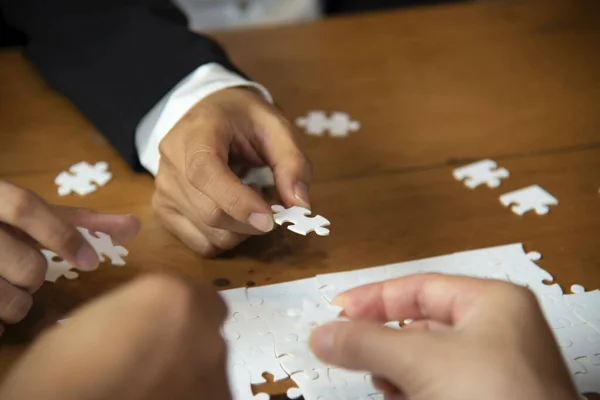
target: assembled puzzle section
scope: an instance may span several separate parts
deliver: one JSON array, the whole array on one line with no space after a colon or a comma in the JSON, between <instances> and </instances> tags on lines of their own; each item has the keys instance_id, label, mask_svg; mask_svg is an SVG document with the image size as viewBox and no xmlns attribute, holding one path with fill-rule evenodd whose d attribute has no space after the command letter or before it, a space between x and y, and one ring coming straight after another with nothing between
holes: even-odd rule
<instances>
[{"instance_id":1,"label":"assembled puzzle section","mask_svg":"<svg viewBox=\"0 0 600 400\"><path fill-rule=\"evenodd\" d=\"M361 285L413 274L432 272L508 281L528 288L534 292L559 344L559 348L578 388L581 393L600 393L600 290L588 292L582 287L575 284L566 295L550 274L535 263L541 259L541 254L535 251L525 252L521 243L488 248L346 272L318 275L313 278L259 287L236 289L221 292L229 306L230 314L223 333L231 350L228 365L228 371L235 367L246 383L239 383L243 389L252 384L264 382L263 373L271 373L277 381L289 375L299 387L288 390L288 397L293 399L302 396L307 400L380 400L383 396L375 390L366 372L352 372L326 365L315 357L308 346L308 339L313 328L329 321L343 320L340 308L329 303L337 294ZM390 321L385 325L398 329L403 329L397 321ZM254 400L246 391L243 398Z\"/></svg>"}]
</instances>

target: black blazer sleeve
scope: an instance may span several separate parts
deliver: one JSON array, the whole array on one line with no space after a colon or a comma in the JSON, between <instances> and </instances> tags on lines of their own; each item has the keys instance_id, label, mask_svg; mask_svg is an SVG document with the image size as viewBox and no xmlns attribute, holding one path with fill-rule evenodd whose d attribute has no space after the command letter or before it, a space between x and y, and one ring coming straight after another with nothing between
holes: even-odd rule
<instances>
[{"instance_id":1,"label":"black blazer sleeve","mask_svg":"<svg viewBox=\"0 0 600 400\"><path fill-rule=\"evenodd\" d=\"M25 55L38 69L48 83L69 98L90 121L103 133L122 156L137 170L141 170L135 147L135 128L143 116L170 90L187 75L205 63L216 62L233 71L241 74L229 60L221 47L211 39L188 31L185 18L169 0L130 1L126 0L0 0L2 11L8 25L24 34L27 39Z\"/></svg>"}]
</instances>

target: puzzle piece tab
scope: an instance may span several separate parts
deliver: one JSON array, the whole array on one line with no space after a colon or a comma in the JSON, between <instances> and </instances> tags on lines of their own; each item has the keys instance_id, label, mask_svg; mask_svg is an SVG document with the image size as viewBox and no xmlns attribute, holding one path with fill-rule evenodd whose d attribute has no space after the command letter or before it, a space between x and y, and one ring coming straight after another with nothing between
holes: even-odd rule
<instances>
[{"instance_id":1,"label":"puzzle piece tab","mask_svg":"<svg viewBox=\"0 0 600 400\"><path fill-rule=\"evenodd\" d=\"M330 226L330 221L319 215L312 217L308 217L312 210L297 206L286 209L279 205L273 205L271 208L274 213L275 222L279 225L283 225L286 221L293 224L288 226L288 230L303 235L305 235L313 231L320 236L327 236L331 232L325 226Z\"/></svg>"},{"instance_id":2,"label":"puzzle piece tab","mask_svg":"<svg viewBox=\"0 0 600 400\"><path fill-rule=\"evenodd\" d=\"M359 122L351 120L347 113L339 112L333 112L331 116L327 117L326 113L322 111L310 111L307 117L301 117L296 120L296 125L299 127L304 128L307 134L314 136L321 136L327 131L329 131L331 137L347 137L350 132L354 132L359 130L361 126Z\"/></svg>"},{"instance_id":3,"label":"puzzle piece tab","mask_svg":"<svg viewBox=\"0 0 600 400\"><path fill-rule=\"evenodd\" d=\"M513 204L511 210L518 215L522 215L530 211L535 211L536 214L541 215L546 215L549 211L549 206L554 205L558 205L558 200L538 185L531 185L531 186L508 193L500 196L500 202L507 207Z\"/></svg>"},{"instance_id":4,"label":"puzzle piece tab","mask_svg":"<svg viewBox=\"0 0 600 400\"><path fill-rule=\"evenodd\" d=\"M74 192L82 196L89 194L97 190L99 186L103 186L112 178L112 174L108 170L108 164L105 162L99 162L93 165L93 166L84 161L70 167L69 172L62 172L56 177L55 182L58 186L58 195L65 196Z\"/></svg>"},{"instance_id":5,"label":"puzzle piece tab","mask_svg":"<svg viewBox=\"0 0 600 400\"><path fill-rule=\"evenodd\" d=\"M499 186L501 182L501 179L507 178L511 175L508 170L504 168L498 168L497 163L490 159L486 159L455 169L453 173L454 178L460 181L463 181L466 186L473 189L485 183L490 188L495 188Z\"/></svg>"},{"instance_id":6,"label":"puzzle piece tab","mask_svg":"<svg viewBox=\"0 0 600 400\"><path fill-rule=\"evenodd\" d=\"M68 262L62 259L59 261L54 261L55 258L61 258L51 251L46 249L42 249L41 252L46 259L48 265L45 277L45 281L54 283L58 278L63 277L70 280L75 279L79 276L72 265Z\"/></svg>"}]
</instances>

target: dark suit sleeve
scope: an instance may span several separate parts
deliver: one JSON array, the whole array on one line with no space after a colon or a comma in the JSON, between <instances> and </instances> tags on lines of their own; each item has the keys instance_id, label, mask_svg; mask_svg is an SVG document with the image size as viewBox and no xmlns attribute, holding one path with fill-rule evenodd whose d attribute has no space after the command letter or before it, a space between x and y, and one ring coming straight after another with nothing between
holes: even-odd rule
<instances>
[{"instance_id":1,"label":"dark suit sleeve","mask_svg":"<svg viewBox=\"0 0 600 400\"><path fill-rule=\"evenodd\" d=\"M10 25L24 33L28 38L25 54L50 84L72 101L87 118L103 133L122 156L136 169L141 170L135 148L135 128L146 113L184 77L203 64L216 62L233 71L242 74L230 62L221 47L207 37L189 32L184 18L170 2L161 0L134 2L123 0L1 0L5 19Z\"/></svg>"}]
</instances>

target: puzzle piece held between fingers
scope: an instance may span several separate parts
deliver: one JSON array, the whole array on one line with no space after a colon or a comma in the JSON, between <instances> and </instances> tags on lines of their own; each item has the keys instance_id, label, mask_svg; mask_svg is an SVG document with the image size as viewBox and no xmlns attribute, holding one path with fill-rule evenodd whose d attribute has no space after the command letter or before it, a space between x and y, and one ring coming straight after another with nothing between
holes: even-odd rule
<instances>
[{"instance_id":1,"label":"puzzle piece held between fingers","mask_svg":"<svg viewBox=\"0 0 600 400\"><path fill-rule=\"evenodd\" d=\"M498 168L497 163L490 159L486 159L455 169L453 173L454 178L460 181L463 181L466 186L473 189L485 183L490 188L495 188L499 186L502 178L507 178L511 175L508 170L504 168Z\"/></svg>"},{"instance_id":2,"label":"puzzle piece held between fingers","mask_svg":"<svg viewBox=\"0 0 600 400\"><path fill-rule=\"evenodd\" d=\"M320 236L327 236L331 232L324 226L330 226L330 221L319 215L312 217L308 217L312 210L296 206L286 209L279 205L273 205L270 209L275 213L274 217L275 221L278 225L282 225L287 222L292 223L293 224L288 226L288 230L303 235L305 235L313 231Z\"/></svg>"},{"instance_id":3,"label":"puzzle piece held between fingers","mask_svg":"<svg viewBox=\"0 0 600 400\"><path fill-rule=\"evenodd\" d=\"M539 215L544 215L548 213L550 205L558 205L558 200L538 185L531 185L531 186L515 191L500 196L500 202L507 207L512 204L511 210L518 215L522 215L532 210Z\"/></svg>"},{"instance_id":4,"label":"puzzle piece held between fingers","mask_svg":"<svg viewBox=\"0 0 600 400\"><path fill-rule=\"evenodd\" d=\"M102 262L106 261L107 256L113 265L122 266L126 264L122 257L127 256L129 251L122 246L117 245L113 245L111 237L107 234L100 232L95 232L95 236L86 229L79 227L77 228L84 237L92 246L95 249L99 259Z\"/></svg>"},{"instance_id":5,"label":"puzzle piece held between fingers","mask_svg":"<svg viewBox=\"0 0 600 400\"><path fill-rule=\"evenodd\" d=\"M75 279L79 276L77 272L73 270L74 268L70 263L64 260L58 261L54 261L54 258L61 258L51 251L46 249L42 249L41 252L46 259L47 263L47 269L45 277L45 281L50 282L56 282L58 278L63 277L70 280Z\"/></svg>"}]
</instances>

